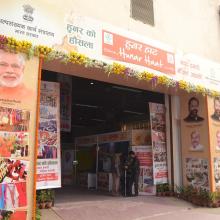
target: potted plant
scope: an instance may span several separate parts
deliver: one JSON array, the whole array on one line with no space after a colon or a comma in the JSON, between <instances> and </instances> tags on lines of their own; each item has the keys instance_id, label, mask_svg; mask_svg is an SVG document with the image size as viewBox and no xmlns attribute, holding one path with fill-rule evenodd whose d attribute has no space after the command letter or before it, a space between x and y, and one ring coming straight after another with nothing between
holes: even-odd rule
<instances>
[{"instance_id":1,"label":"potted plant","mask_svg":"<svg viewBox=\"0 0 220 220\"><path fill-rule=\"evenodd\" d=\"M46 190L40 190L38 197L39 208L44 209L46 206L47 195Z\"/></svg>"},{"instance_id":2,"label":"potted plant","mask_svg":"<svg viewBox=\"0 0 220 220\"><path fill-rule=\"evenodd\" d=\"M208 197L208 207L212 207L216 205L214 205L216 197L216 193L214 192L209 192Z\"/></svg>"},{"instance_id":3,"label":"potted plant","mask_svg":"<svg viewBox=\"0 0 220 220\"><path fill-rule=\"evenodd\" d=\"M38 207L36 209L36 220L41 220L41 213Z\"/></svg>"},{"instance_id":4,"label":"potted plant","mask_svg":"<svg viewBox=\"0 0 220 220\"><path fill-rule=\"evenodd\" d=\"M46 193L47 193L47 199L46 204L46 208L51 208L53 203L54 197L54 190L48 189Z\"/></svg>"},{"instance_id":5,"label":"potted plant","mask_svg":"<svg viewBox=\"0 0 220 220\"><path fill-rule=\"evenodd\" d=\"M162 196L163 192L163 188L162 184L158 184L156 187L157 192L157 196Z\"/></svg>"}]
</instances>

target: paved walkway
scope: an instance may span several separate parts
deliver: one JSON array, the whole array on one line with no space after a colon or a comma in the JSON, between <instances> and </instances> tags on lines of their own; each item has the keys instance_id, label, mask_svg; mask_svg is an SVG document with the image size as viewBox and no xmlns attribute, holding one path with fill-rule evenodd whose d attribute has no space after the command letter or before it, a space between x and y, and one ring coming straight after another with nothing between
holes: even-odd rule
<instances>
[{"instance_id":1,"label":"paved walkway","mask_svg":"<svg viewBox=\"0 0 220 220\"><path fill-rule=\"evenodd\" d=\"M155 220L193 220L197 219L204 220L220 220L220 208L215 209L203 208L198 208L184 201L182 201L172 197L165 197L143 196L129 198L117 197L112 197L108 195L100 194L96 192L76 191L68 189L64 189L63 191L59 190L56 194L55 208L54 206L52 210L42 210L42 220L146 220L150 219Z\"/></svg>"}]
</instances>

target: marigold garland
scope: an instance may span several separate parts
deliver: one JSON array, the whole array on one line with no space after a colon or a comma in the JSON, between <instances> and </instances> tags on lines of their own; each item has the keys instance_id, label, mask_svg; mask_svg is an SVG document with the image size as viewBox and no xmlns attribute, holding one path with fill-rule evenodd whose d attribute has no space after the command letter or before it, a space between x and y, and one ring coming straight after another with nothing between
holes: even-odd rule
<instances>
[{"instance_id":1,"label":"marigold garland","mask_svg":"<svg viewBox=\"0 0 220 220\"><path fill-rule=\"evenodd\" d=\"M126 69L126 66L123 65L118 63L113 62L112 68L112 72L119 75L120 74L124 74Z\"/></svg>"},{"instance_id":2,"label":"marigold garland","mask_svg":"<svg viewBox=\"0 0 220 220\"><path fill-rule=\"evenodd\" d=\"M144 80L152 83L152 86L163 85L169 88L170 87L184 90L188 92L193 92L214 97L220 96L220 92L208 89L201 85L194 85L184 80L177 81L168 77L164 75L159 76L153 73L146 71L142 72L134 70L119 63L113 62L113 64L108 64L102 61L91 59L86 56L75 51L71 51L69 54L59 51L54 50L53 48L49 47L43 45L33 46L31 42L24 40L18 40L12 37L8 37L0 34L0 49L4 49L4 50L17 53L17 52L21 52L27 54L28 58L35 56L43 57L46 60L52 60L59 59L63 62L67 63L69 62L80 65L83 65L88 68L93 67L103 69L107 74L113 73L118 75L122 75L126 76L133 77L140 80Z\"/></svg>"}]
</instances>

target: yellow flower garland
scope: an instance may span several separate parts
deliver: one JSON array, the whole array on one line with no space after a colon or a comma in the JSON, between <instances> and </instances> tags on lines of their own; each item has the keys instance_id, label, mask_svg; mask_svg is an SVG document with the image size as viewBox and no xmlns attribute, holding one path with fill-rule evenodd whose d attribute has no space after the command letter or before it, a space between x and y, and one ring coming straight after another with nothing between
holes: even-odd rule
<instances>
[{"instance_id":1,"label":"yellow flower garland","mask_svg":"<svg viewBox=\"0 0 220 220\"><path fill-rule=\"evenodd\" d=\"M112 73L117 74L121 74L125 75L126 71L130 69L126 67L127 66L115 62L111 65L105 63L100 61L90 59L86 56L75 51L71 51L68 55L43 45L39 45L35 47L33 47L32 43L28 41L23 40L21 41L16 39L12 37L7 37L0 34L0 48L7 50L11 52L20 52L25 53L30 57L30 54L48 59L61 59L66 62L69 62L80 65L85 65L85 67L96 67L99 61L99 67L104 69L108 74ZM167 87L177 87L188 92L194 92L215 97L220 96L220 92L215 91L213 90L207 89L203 86L199 85L195 86L183 80L178 81L178 82L166 76L158 76L155 74L147 71L142 72L137 72L133 76L141 80L152 81L150 80L156 79L157 84L165 85ZM33 53L30 52L33 51Z\"/></svg>"}]
</instances>

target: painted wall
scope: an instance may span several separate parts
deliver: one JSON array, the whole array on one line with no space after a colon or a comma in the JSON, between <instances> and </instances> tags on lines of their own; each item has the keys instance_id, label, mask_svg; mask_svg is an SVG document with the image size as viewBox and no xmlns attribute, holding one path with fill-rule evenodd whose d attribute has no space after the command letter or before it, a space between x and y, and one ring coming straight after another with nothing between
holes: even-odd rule
<instances>
[{"instance_id":1,"label":"painted wall","mask_svg":"<svg viewBox=\"0 0 220 220\"><path fill-rule=\"evenodd\" d=\"M73 6L72 10L81 15L88 16L134 32L162 42L188 53L193 53L206 58L216 61L220 61L220 27L219 20L220 22L218 11L219 0L170 0L166 1L162 0L154 0L155 25L154 27L142 23L131 18L130 17L130 0L119 0L95 0L91 1L85 0L77 1L79 0L68 0Z\"/></svg>"}]
</instances>

